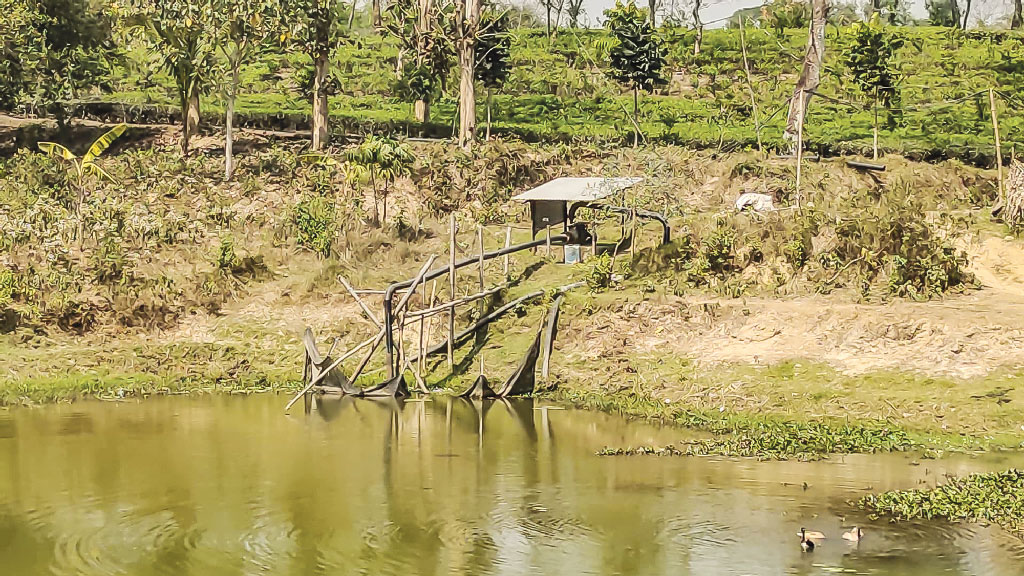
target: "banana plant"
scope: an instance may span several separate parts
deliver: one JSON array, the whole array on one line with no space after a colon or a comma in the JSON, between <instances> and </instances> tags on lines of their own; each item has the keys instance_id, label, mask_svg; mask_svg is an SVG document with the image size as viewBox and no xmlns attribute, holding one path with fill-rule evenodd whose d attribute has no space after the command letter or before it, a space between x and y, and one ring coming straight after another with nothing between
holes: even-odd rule
<instances>
[{"instance_id":1,"label":"banana plant","mask_svg":"<svg viewBox=\"0 0 1024 576\"><path fill-rule=\"evenodd\" d=\"M108 149L111 144L126 131L127 125L123 123L111 129L94 141L86 153L79 157L62 145L52 142L39 142L38 147L43 153L60 159L73 167L76 178L77 195L75 209L77 223L76 238L81 247L83 228L82 210L87 194L86 185L88 177L94 176L114 182L113 178L96 163L99 156Z\"/></svg>"}]
</instances>

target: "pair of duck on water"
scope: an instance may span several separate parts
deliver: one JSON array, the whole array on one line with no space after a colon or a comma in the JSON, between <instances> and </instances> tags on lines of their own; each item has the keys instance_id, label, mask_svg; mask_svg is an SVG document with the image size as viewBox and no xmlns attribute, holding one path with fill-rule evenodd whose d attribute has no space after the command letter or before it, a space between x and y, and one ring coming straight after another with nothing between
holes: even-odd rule
<instances>
[{"instance_id":1,"label":"pair of duck on water","mask_svg":"<svg viewBox=\"0 0 1024 576\"><path fill-rule=\"evenodd\" d=\"M814 531L808 531L804 528L801 528L799 535L801 539L800 542L801 549L806 552L810 552L814 550L817 541L827 538L822 532ZM858 542L863 538L863 532L861 528L855 526L850 530L842 534L842 538L847 541Z\"/></svg>"}]
</instances>

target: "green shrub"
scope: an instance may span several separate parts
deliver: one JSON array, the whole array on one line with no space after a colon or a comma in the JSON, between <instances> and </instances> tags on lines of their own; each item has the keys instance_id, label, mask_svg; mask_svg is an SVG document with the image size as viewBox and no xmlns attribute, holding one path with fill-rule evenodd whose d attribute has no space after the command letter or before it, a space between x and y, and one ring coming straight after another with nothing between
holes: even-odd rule
<instances>
[{"instance_id":1,"label":"green shrub","mask_svg":"<svg viewBox=\"0 0 1024 576\"><path fill-rule=\"evenodd\" d=\"M604 253L590 259L588 263L581 264L585 269L585 280L590 289L594 291L600 291L608 288L611 284L613 269L613 262L611 257L608 253Z\"/></svg>"},{"instance_id":2,"label":"green shrub","mask_svg":"<svg viewBox=\"0 0 1024 576\"><path fill-rule=\"evenodd\" d=\"M798 269L803 267L809 259L809 252L802 239L796 238L786 243L783 247L783 254L785 258L793 267Z\"/></svg>"},{"instance_id":3,"label":"green shrub","mask_svg":"<svg viewBox=\"0 0 1024 576\"><path fill-rule=\"evenodd\" d=\"M297 232L297 240L300 245L313 251L323 259L330 255L338 230L336 215L336 208L333 202L323 196L307 195L295 206L293 219Z\"/></svg>"}]
</instances>

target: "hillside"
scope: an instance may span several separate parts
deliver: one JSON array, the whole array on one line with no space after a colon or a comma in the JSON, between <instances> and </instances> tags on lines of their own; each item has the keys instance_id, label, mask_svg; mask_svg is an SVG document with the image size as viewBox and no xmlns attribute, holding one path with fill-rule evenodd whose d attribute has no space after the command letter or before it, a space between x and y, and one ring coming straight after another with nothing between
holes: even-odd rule
<instances>
[{"instance_id":1,"label":"hillside","mask_svg":"<svg viewBox=\"0 0 1024 576\"><path fill-rule=\"evenodd\" d=\"M895 28L906 42L899 52L898 67L902 73L902 112L890 127L882 111L880 142L884 149L918 159L957 158L968 162L991 163L993 139L986 90L998 89L1001 128L1006 156L1023 139L1024 111L1017 95L1024 86L1024 37L1020 33L921 27ZM632 98L604 74L607 63L605 31L562 29L550 44L542 29L514 31L511 78L493 97L494 132L534 141L626 141L631 129L626 116ZM668 87L642 99L642 128L651 141L729 150L754 148L758 139L745 77L739 30L707 30L700 56L693 56L693 30L665 29L661 31L668 51ZM455 109L455 78L449 79L446 93L434 104L431 124L422 127L413 121L411 104L394 96L394 72L398 51L393 41L367 30L341 46L331 68L336 87L330 103L335 130L345 132L396 130L413 135L451 136ZM820 92L834 99L816 98L810 107L806 130L807 147L827 153L867 152L871 147L873 114L866 100L856 89L841 61L849 28L827 28L825 77ZM269 53L244 67L238 109L244 126L285 129L308 129L307 86L310 63L302 55ZM753 92L764 144L770 148L780 144L787 98L791 95L806 41L806 30L748 29L746 40ZM93 92L79 108L79 114L141 122L174 122L177 102L171 82L144 50L130 49L103 91ZM212 89L204 102L205 121L217 124L224 111L218 91ZM479 113L484 118L482 89Z\"/></svg>"}]
</instances>

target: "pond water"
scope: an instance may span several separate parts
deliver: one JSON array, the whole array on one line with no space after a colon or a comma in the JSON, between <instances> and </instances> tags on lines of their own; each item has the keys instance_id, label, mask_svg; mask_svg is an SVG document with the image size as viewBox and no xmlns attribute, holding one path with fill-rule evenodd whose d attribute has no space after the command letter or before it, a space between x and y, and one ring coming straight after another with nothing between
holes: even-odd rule
<instances>
[{"instance_id":1,"label":"pond water","mask_svg":"<svg viewBox=\"0 0 1024 576\"><path fill-rule=\"evenodd\" d=\"M997 528L936 522L895 524L869 520L848 503L871 491L932 485L943 476L1024 465L1021 454L914 461L912 455L856 456L809 463L700 458L596 457L602 447L678 442L681 432L582 411L544 409L529 402L479 404L444 398L405 404L334 398L305 416L299 404L291 416L282 415L283 396L158 398L142 402L90 403L0 411L0 575L129 575L504 574L757 574L1021 575L1024 571L1024 542ZM830 537L811 554L800 552L797 534L801 526L824 532ZM866 536L858 546L839 539L842 529L856 524L864 526Z\"/></svg>"}]
</instances>

